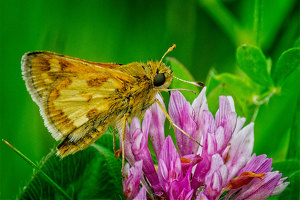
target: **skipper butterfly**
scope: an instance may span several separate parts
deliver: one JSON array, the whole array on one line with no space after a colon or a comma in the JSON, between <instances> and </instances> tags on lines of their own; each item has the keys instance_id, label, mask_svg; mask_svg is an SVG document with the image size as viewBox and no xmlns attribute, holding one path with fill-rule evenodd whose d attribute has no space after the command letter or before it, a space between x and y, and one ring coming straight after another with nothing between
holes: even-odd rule
<instances>
[{"instance_id":1,"label":"skipper butterfly","mask_svg":"<svg viewBox=\"0 0 300 200\"><path fill-rule=\"evenodd\" d=\"M175 48L173 44L163 56L160 61L148 61L147 63L135 62L124 65L113 63L96 63L49 52L40 51L27 53L22 57L22 72L27 88L32 98L38 105L46 126L56 140L62 140L57 149L57 154L63 157L84 149L97 140L106 130L110 126L123 128L123 137L124 139L126 121L130 121L134 116L141 116L152 104L156 102L155 95L160 91L167 91L173 79L173 73L171 69L162 62L164 56ZM173 123L165 110L164 111L173 126L181 130L180 128ZM122 146L124 156L124 142ZM188 136L184 131L181 131Z\"/></svg>"}]
</instances>

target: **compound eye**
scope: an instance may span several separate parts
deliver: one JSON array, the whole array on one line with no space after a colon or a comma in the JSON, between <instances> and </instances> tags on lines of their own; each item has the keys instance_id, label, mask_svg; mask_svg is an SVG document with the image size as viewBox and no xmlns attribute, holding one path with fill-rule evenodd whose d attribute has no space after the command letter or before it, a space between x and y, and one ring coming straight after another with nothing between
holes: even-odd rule
<instances>
[{"instance_id":1,"label":"compound eye","mask_svg":"<svg viewBox=\"0 0 300 200\"><path fill-rule=\"evenodd\" d=\"M165 77L164 73L159 73L155 75L154 80L154 86L160 86L164 84L165 82Z\"/></svg>"}]
</instances>

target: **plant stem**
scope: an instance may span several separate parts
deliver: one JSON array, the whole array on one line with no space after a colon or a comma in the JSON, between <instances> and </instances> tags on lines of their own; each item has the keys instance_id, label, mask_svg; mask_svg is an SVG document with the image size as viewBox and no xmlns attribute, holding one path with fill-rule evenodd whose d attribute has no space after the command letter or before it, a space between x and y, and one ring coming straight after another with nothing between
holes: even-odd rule
<instances>
[{"instance_id":1,"label":"plant stem","mask_svg":"<svg viewBox=\"0 0 300 200\"><path fill-rule=\"evenodd\" d=\"M204 7L215 20L224 30L228 35L234 43L237 47L238 46L246 41L248 41L247 35L244 30L240 27L240 25L233 15L229 12L227 8L225 8L223 4L216 0L198 0L198 3Z\"/></svg>"},{"instance_id":2,"label":"plant stem","mask_svg":"<svg viewBox=\"0 0 300 200\"><path fill-rule=\"evenodd\" d=\"M72 199L60 186L56 183L44 172L40 169L39 168L36 164L27 157L17 149L5 140L3 138L2 141L12 149L22 158L33 167L40 171L40 172L52 186L58 190L62 195L68 199Z\"/></svg>"},{"instance_id":3,"label":"plant stem","mask_svg":"<svg viewBox=\"0 0 300 200\"><path fill-rule=\"evenodd\" d=\"M300 155L299 151L300 145L300 140L299 123L299 107L300 101L298 96L297 108L295 111L293 119L293 121L290 133L290 138L288 151L287 155L287 159L295 159L300 160Z\"/></svg>"},{"instance_id":4,"label":"plant stem","mask_svg":"<svg viewBox=\"0 0 300 200\"><path fill-rule=\"evenodd\" d=\"M262 0L255 0L254 17L254 25L253 29L254 43L257 47L260 47L260 37L262 22Z\"/></svg>"}]
</instances>

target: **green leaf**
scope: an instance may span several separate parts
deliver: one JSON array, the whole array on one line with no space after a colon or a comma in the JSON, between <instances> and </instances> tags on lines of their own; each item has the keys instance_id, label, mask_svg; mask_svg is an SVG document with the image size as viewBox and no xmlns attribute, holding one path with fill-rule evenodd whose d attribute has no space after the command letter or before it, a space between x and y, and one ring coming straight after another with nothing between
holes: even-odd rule
<instances>
[{"instance_id":1,"label":"green leaf","mask_svg":"<svg viewBox=\"0 0 300 200\"><path fill-rule=\"evenodd\" d=\"M173 75L181 79L188 81L195 81L192 75L186 68L186 67L177 60L174 58L170 58L169 56L166 60L170 65L173 72ZM195 93L199 93L199 87L193 85L188 83L185 83L174 78L170 87L170 88L175 89L184 88L182 89L187 89L197 92ZM184 91L182 91L182 94L186 97L187 101L192 102L196 97L196 95L190 92Z\"/></svg>"},{"instance_id":2,"label":"green leaf","mask_svg":"<svg viewBox=\"0 0 300 200\"><path fill-rule=\"evenodd\" d=\"M70 155L63 159L61 159L55 155L51 156L43 161L41 168L45 173L68 193L73 199L86 199L107 198L116 199L123 198L122 190L121 171L121 162L116 159L111 149L109 149L102 145L96 143L86 149L73 155ZM62 195L59 193L44 179L39 171L35 171L31 180L19 196L20 199L64 199ZM106 141L109 137L112 145L112 136L105 134L103 136Z\"/></svg>"},{"instance_id":3,"label":"green leaf","mask_svg":"<svg viewBox=\"0 0 300 200\"><path fill-rule=\"evenodd\" d=\"M300 37L298 37L294 43L293 47L299 48L300 44Z\"/></svg>"},{"instance_id":4,"label":"green leaf","mask_svg":"<svg viewBox=\"0 0 300 200\"><path fill-rule=\"evenodd\" d=\"M33 162L20 151L12 145L3 139L1 140L7 145L14 151L24 160L29 164L36 170L39 170L40 173L47 182L58 192L67 199L71 199L71 198L58 184L54 181L41 169ZM52 156L55 152L53 150L48 156L48 157Z\"/></svg>"},{"instance_id":5,"label":"green leaf","mask_svg":"<svg viewBox=\"0 0 300 200\"><path fill-rule=\"evenodd\" d=\"M278 171L283 174L284 177L288 177L295 173L296 172L300 170L300 161L298 160L294 160L290 159L290 160L283 161L274 163L273 164L272 166L274 167L273 171Z\"/></svg>"},{"instance_id":6,"label":"green leaf","mask_svg":"<svg viewBox=\"0 0 300 200\"><path fill-rule=\"evenodd\" d=\"M289 176L287 181L291 182L290 183L284 191L280 195L279 199L282 200L293 200L300 199L299 184L300 186L300 170L298 170L298 171L294 173Z\"/></svg>"},{"instance_id":7,"label":"green leaf","mask_svg":"<svg viewBox=\"0 0 300 200\"><path fill-rule=\"evenodd\" d=\"M228 95L233 97L235 104L236 111L239 116L246 117L248 122L251 120L255 107L252 100L254 95L257 91L249 82L245 81L245 79L238 76L227 73L219 74L218 75L212 74L211 75L207 90L208 96L207 94L209 108L213 113L216 112L219 106L217 102L219 101L219 95Z\"/></svg>"},{"instance_id":8,"label":"green leaf","mask_svg":"<svg viewBox=\"0 0 300 200\"><path fill-rule=\"evenodd\" d=\"M274 162L272 166L274 167L273 171L278 171L283 174L282 177L288 177L287 182L291 182L290 183L285 190L279 197L279 199L299 199L299 194L300 174L300 161L298 160L288 160L284 161L275 163Z\"/></svg>"},{"instance_id":9,"label":"green leaf","mask_svg":"<svg viewBox=\"0 0 300 200\"><path fill-rule=\"evenodd\" d=\"M237 50L237 55L236 53L237 61L237 62L239 66L252 80L264 87L268 87L268 86L272 85L272 80L268 72L268 66L267 61L263 53L258 47L247 45L241 45Z\"/></svg>"},{"instance_id":10,"label":"green leaf","mask_svg":"<svg viewBox=\"0 0 300 200\"><path fill-rule=\"evenodd\" d=\"M275 67L272 71L272 77L276 85L282 85L286 79L296 68L300 66L300 48L292 48L282 53L277 62Z\"/></svg>"}]
</instances>

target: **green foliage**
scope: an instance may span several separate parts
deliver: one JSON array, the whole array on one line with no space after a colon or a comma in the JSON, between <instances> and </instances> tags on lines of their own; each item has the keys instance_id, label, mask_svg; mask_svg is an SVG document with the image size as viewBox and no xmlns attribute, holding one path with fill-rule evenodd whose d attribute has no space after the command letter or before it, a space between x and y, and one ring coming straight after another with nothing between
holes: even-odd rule
<instances>
[{"instance_id":1,"label":"green foliage","mask_svg":"<svg viewBox=\"0 0 300 200\"><path fill-rule=\"evenodd\" d=\"M212 112L215 113L220 105L214 103L219 101L219 96L222 95L232 96L234 100L237 113L241 116L245 116L249 123L251 119L256 107L254 104L253 100L252 100L257 91L257 89L243 78L239 76L227 73L219 74L214 74L213 71L210 75L208 82L207 97L209 103L209 107Z\"/></svg>"},{"instance_id":2,"label":"green foliage","mask_svg":"<svg viewBox=\"0 0 300 200\"><path fill-rule=\"evenodd\" d=\"M300 172L300 161L298 160L288 160L279 162L273 164L274 170L275 171L280 171L283 175L283 177L289 177L295 173L298 172Z\"/></svg>"},{"instance_id":3,"label":"green foliage","mask_svg":"<svg viewBox=\"0 0 300 200\"><path fill-rule=\"evenodd\" d=\"M286 199L290 200L299 199L300 195L299 191L300 177L300 161L298 160L287 160L285 161L284 161L276 163L273 164L274 168L274 170L279 171L283 174L283 177L288 177L287 181L291 183L289 185L287 188L282 194L279 199L286 200Z\"/></svg>"},{"instance_id":4,"label":"green foliage","mask_svg":"<svg viewBox=\"0 0 300 200\"><path fill-rule=\"evenodd\" d=\"M272 76L275 83L277 85L281 86L284 82L287 77L298 68L300 67L300 48L292 48L282 53L277 62L273 70Z\"/></svg>"},{"instance_id":5,"label":"green foliage","mask_svg":"<svg viewBox=\"0 0 300 200\"><path fill-rule=\"evenodd\" d=\"M84 151L80 151L74 155L71 155L63 159L61 159L54 154L51 154L42 161L40 166L40 170L35 170L32 179L20 194L19 199L63 199L65 198L56 188L49 184L49 181L41 174L41 170L49 176L56 183L73 199L94 199L99 198L121 199L124 197L122 193L121 170L121 162L115 158L112 151L111 144L113 143L111 135L104 134L101 142L95 143Z\"/></svg>"},{"instance_id":6,"label":"green foliage","mask_svg":"<svg viewBox=\"0 0 300 200\"><path fill-rule=\"evenodd\" d=\"M247 76L243 74L239 75L224 73L218 74L212 71L208 79L208 101L211 109L215 112L218 107L217 100L220 95L230 95L235 99L237 113L241 116L245 116L248 122L255 121L255 151L260 154L265 153L269 156L277 155L275 160L280 160L285 159L288 151L298 155L299 143L292 138L297 138L298 132L294 131L290 134L290 127L299 127L299 119L296 123L294 120L299 115L299 111L296 107L298 101L299 73L299 51L296 47L286 51L281 55L275 66L271 66L272 60L267 61L260 48L249 45L243 45L237 49L237 64L243 70ZM271 143L267 142L270 136L281 139L276 143ZM273 85L270 72L275 67L273 78L275 83L279 83L282 85ZM290 139L290 146L286 145ZM280 73L279 69L285 71ZM293 120L295 125L292 125Z\"/></svg>"},{"instance_id":7,"label":"green foliage","mask_svg":"<svg viewBox=\"0 0 300 200\"><path fill-rule=\"evenodd\" d=\"M261 85L266 87L271 86L272 82L271 78L267 69L267 61L264 55L261 50L257 47L248 45L242 45L244 46L240 46L237 50L237 63L242 70L255 82Z\"/></svg>"},{"instance_id":8,"label":"green foliage","mask_svg":"<svg viewBox=\"0 0 300 200\"><path fill-rule=\"evenodd\" d=\"M298 171L293 174L292 173L289 177L290 184L287 188L281 195L279 198L281 200L290 200L299 199L300 197L299 193L300 177L300 171Z\"/></svg>"}]
</instances>

